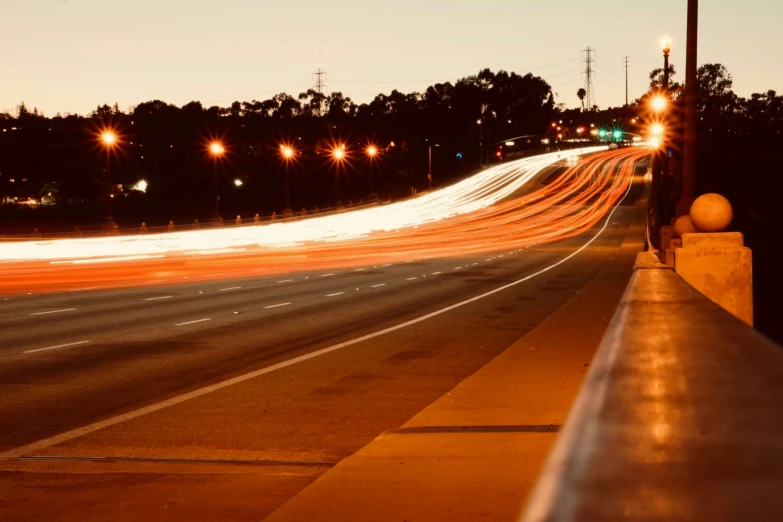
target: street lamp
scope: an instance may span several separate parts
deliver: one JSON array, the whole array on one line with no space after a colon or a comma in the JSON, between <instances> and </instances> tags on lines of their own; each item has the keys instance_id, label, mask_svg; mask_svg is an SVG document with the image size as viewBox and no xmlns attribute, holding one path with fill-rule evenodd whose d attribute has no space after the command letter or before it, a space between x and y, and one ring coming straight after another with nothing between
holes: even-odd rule
<instances>
[{"instance_id":1,"label":"street lamp","mask_svg":"<svg viewBox=\"0 0 783 522\"><path fill-rule=\"evenodd\" d=\"M115 131L111 129L106 129L101 132L99 138L101 143L105 150L105 171L106 183L108 188L107 203L107 216L104 224L104 228L114 232L119 228L113 220L113 189L111 171L111 157L114 149L118 142L118 137Z\"/></svg>"},{"instance_id":2,"label":"street lamp","mask_svg":"<svg viewBox=\"0 0 783 522\"><path fill-rule=\"evenodd\" d=\"M377 199L377 195L375 194L374 187L373 164L375 159L378 154L378 150L376 146L372 145L369 145L366 150L366 153L369 159L369 172L370 192L369 199Z\"/></svg>"},{"instance_id":3,"label":"street lamp","mask_svg":"<svg viewBox=\"0 0 783 522\"><path fill-rule=\"evenodd\" d=\"M280 146L282 155L285 163L285 194L286 206L284 211L284 215L292 214L290 207L290 189L289 174L290 164L295 154L294 149L290 146L284 144Z\"/></svg>"},{"instance_id":4,"label":"street lamp","mask_svg":"<svg viewBox=\"0 0 783 522\"><path fill-rule=\"evenodd\" d=\"M656 95L650 100L650 105L654 112L658 113L663 112L666 108L668 104L666 97L662 95Z\"/></svg>"},{"instance_id":5,"label":"street lamp","mask_svg":"<svg viewBox=\"0 0 783 522\"><path fill-rule=\"evenodd\" d=\"M208 145L209 152L213 160L213 171L212 175L214 203L214 210L212 218L212 222L220 222L221 220L219 213L219 204L220 198L219 194L218 173L218 163L225 153L225 149L220 141L213 141Z\"/></svg>"},{"instance_id":6,"label":"street lamp","mask_svg":"<svg viewBox=\"0 0 783 522\"><path fill-rule=\"evenodd\" d=\"M340 195L340 169L342 166L345 159L345 145L340 145L335 147L332 152L332 157L335 162L337 170L335 178L336 195L337 199L336 205L339 207L342 206Z\"/></svg>"},{"instance_id":7,"label":"street lamp","mask_svg":"<svg viewBox=\"0 0 783 522\"><path fill-rule=\"evenodd\" d=\"M238 188L242 186L243 185L243 181L242 180L237 178L238 179L234 179L234 185Z\"/></svg>"},{"instance_id":8,"label":"street lamp","mask_svg":"<svg viewBox=\"0 0 783 522\"><path fill-rule=\"evenodd\" d=\"M429 190L431 193L432 187L432 147L439 147L439 144L429 144L428 151L428 176L427 174L428 180Z\"/></svg>"}]
</instances>

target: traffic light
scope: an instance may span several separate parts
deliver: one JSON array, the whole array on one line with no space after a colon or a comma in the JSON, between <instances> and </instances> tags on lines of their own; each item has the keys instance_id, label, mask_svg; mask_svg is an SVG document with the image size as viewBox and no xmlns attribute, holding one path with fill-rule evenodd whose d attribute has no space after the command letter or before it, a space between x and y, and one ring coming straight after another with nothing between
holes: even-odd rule
<instances>
[{"instance_id":1,"label":"traffic light","mask_svg":"<svg viewBox=\"0 0 783 522\"><path fill-rule=\"evenodd\" d=\"M623 131L617 129L613 131L612 136L614 140L621 140L623 136Z\"/></svg>"},{"instance_id":2,"label":"traffic light","mask_svg":"<svg viewBox=\"0 0 783 522\"><path fill-rule=\"evenodd\" d=\"M607 131L604 129L600 129L598 135L600 139L605 139L607 136Z\"/></svg>"}]
</instances>

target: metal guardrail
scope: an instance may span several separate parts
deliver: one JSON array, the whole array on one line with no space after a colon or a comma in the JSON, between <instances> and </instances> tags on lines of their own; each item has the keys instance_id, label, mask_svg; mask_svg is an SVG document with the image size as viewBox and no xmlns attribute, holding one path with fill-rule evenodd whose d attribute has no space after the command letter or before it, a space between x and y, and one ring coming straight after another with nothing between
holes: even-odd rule
<instances>
[{"instance_id":1,"label":"metal guardrail","mask_svg":"<svg viewBox=\"0 0 783 522\"><path fill-rule=\"evenodd\" d=\"M641 253L628 287L594 359L593 364L534 491L522 520L526 522L635 520L656 521L783 521L783 349L700 294L670 269L651 260L651 253Z\"/></svg>"}]
</instances>

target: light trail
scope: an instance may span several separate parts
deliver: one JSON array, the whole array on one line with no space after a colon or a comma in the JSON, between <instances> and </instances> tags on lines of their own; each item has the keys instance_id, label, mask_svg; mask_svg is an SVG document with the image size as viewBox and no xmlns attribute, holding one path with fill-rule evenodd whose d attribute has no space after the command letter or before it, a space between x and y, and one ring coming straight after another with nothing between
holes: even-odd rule
<instances>
[{"instance_id":1,"label":"light trail","mask_svg":"<svg viewBox=\"0 0 783 522\"><path fill-rule=\"evenodd\" d=\"M599 152L577 161L569 161L567 170L542 187L515 198L547 166L595 149L562 152L500 165L450 187L416 199L345 213L287 223L132 237L82 239L3 244L3 259L18 261L0 265L0 293L64 290L77 286L123 287L145 285L151 277L209 279L219 270L234 277L255 276L260 269L271 275L311 270L327 271L336 269L388 265L408 259L425 259L508 251L576 236L593 227L621 197L633 177L633 163L649 154L646 148L633 148ZM90 267L71 264L52 265L50 259L41 260L41 256L89 255L91 247L98 259L105 259L109 248L113 255L156 255L165 251L165 258L121 263L102 263ZM198 250L198 246L213 255L204 257L183 255ZM144 253L124 251L124 249L159 249Z\"/></svg>"}]
</instances>

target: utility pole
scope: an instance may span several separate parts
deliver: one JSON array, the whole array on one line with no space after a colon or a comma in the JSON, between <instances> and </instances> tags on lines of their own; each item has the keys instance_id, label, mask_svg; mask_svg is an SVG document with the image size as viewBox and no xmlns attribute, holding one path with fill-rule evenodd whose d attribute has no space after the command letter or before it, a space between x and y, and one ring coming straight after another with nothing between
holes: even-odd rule
<instances>
[{"instance_id":1,"label":"utility pole","mask_svg":"<svg viewBox=\"0 0 783 522\"><path fill-rule=\"evenodd\" d=\"M697 121L696 108L697 94L697 56L698 34L698 0L688 0L687 19L687 38L684 117L683 164L683 172L680 198L676 205L676 216L688 215L695 197L696 145Z\"/></svg>"},{"instance_id":2,"label":"utility pole","mask_svg":"<svg viewBox=\"0 0 783 522\"><path fill-rule=\"evenodd\" d=\"M583 73L585 80L584 88L586 92L587 106L587 110L590 111L597 104L596 101L593 83L593 79L595 72L595 61L594 54L596 51L588 46L586 50L582 51L583 55L583 62L585 66Z\"/></svg>"},{"instance_id":3,"label":"utility pole","mask_svg":"<svg viewBox=\"0 0 783 522\"><path fill-rule=\"evenodd\" d=\"M629 99L628 78L629 58L627 55L625 58L624 56L625 78L625 105L628 106L629 104Z\"/></svg>"}]
</instances>

